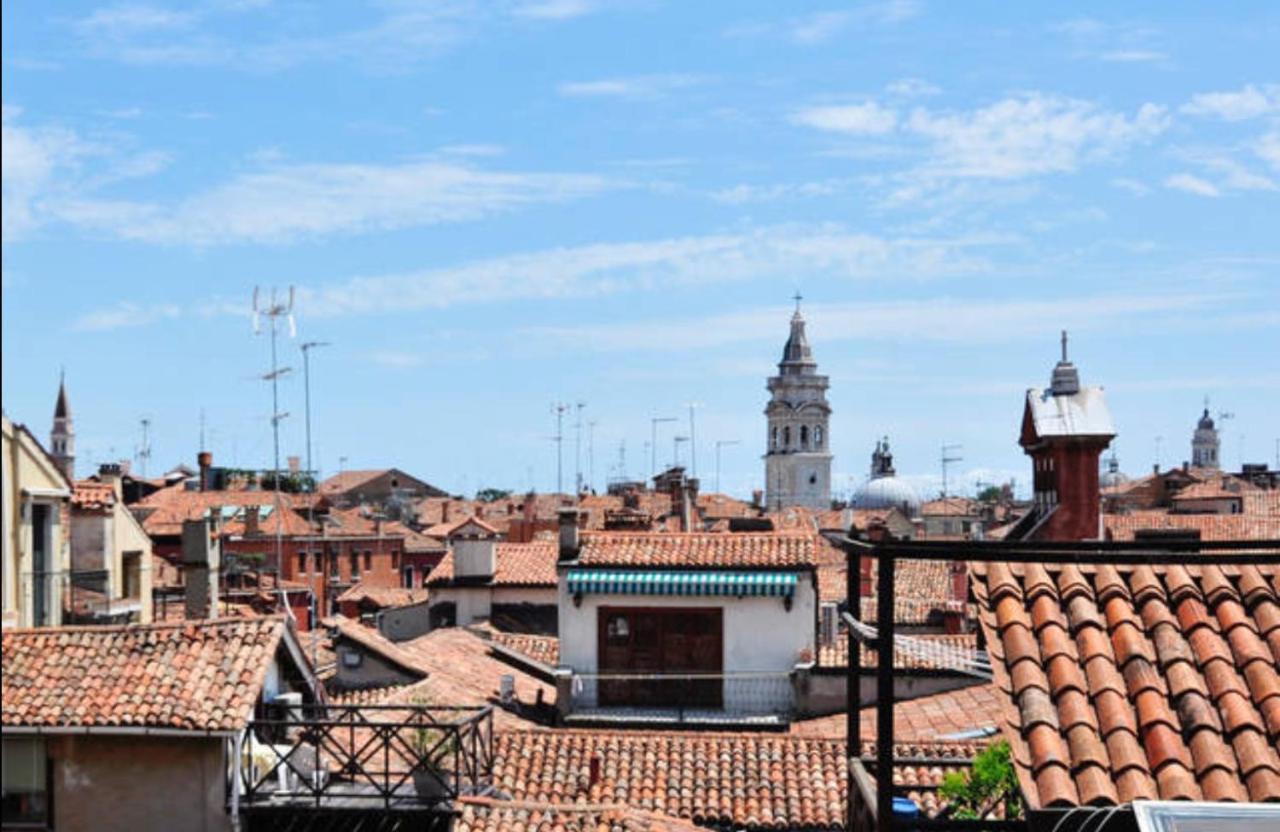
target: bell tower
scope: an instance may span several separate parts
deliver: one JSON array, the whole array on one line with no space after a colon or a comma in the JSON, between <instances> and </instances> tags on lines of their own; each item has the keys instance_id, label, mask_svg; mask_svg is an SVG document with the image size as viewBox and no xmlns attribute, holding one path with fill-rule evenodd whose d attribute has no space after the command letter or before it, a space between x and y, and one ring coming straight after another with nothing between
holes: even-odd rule
<instances>
[{"instance_id":1,"label":"bell tower","mask_svg":"<svg viewBox=\"0 0 1280 832\"><path fill-rule=\"evenodd\" d=\"M1199 420L1192 441L1192 465L1196 467L1217 470L1220 466L1220 438L1213 419L1210 414L1207 397L1203 414Z\"/></svg>"},{"instance_id":2,"label":"bell tower","mask_svg":"<svg viewBox=\"0 0 1280 832\"><path fill-rule=\"evenodd\" d=\"M75 455L75 438L73 424L65 387L65 374L60 372L60 380L51 433L51 455L69 481L74 481Z\"/></svg>"},{"instance_id":3,"label":"bell tower","mask_svg":"<svg viewBox=\"0 0 1280 832\"><path fill-rule=\"evenodd\" d=\"M829 381L827 376L819 375L805 331L805 321L800 310L801 297L797 292L795 310L790 323L790 331L776 375L768 379L767 385L771 398L765 410L767 421L767 450L765 455L766 505L771 511L795 505L821 510L830 508L830 487L832 456L829 450L829 421L831 410L826 398Z\"/></svg>"}]
</instances>

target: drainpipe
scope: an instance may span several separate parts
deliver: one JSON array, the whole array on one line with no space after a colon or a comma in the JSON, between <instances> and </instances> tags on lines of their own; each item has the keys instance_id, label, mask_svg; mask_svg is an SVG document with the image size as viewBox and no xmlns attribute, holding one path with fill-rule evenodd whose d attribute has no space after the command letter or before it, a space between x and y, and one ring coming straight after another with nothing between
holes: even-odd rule
<instances>
[{"instance_id":1,"label":"drainpipe","mask_svg":"<svg viewBox=\"0 0 1280 832\"><path fill-rule=\"evenodd\" d=\"M231 768L233 776L230 801L230 819L233 832L239 832L241 827L240 820L240 806L241 768L243 764L242 750L243 732L238 731L233 735L232 744L233 764Z\"/></svg>"}]
</instances>

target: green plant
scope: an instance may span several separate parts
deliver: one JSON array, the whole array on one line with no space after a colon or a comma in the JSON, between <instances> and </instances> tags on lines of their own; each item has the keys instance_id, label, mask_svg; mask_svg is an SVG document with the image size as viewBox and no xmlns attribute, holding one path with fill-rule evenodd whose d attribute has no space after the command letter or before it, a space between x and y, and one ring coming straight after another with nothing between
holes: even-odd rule
<instances>
[{"instance_id":1,"label":"green plant","mask_svg":"<svg viewBox=\"0 0 1280 832\"><path fill-rule=\"evenodd\" d=\"M988 814L1004 800L1006 805L1006 817L1012 819L1022 815L1021 793L1009 746L1006 741L1001 740L993 744L976 756L969 773L955 772L946 775L938 792L951 808L951 816L960 819L978 819Z\"/></svg>"},{"instance_id":2,"label":"green plant","mask_svg":"<svg viewBox=\"0 0 1280 832\"><path fill-rule=\"evenodd\" d=\"M511 497L512 491L498 488L484 488L477 491L476 496L476 500L483 502L493 502L507 499Z\"/></svg>"}]
</instances>

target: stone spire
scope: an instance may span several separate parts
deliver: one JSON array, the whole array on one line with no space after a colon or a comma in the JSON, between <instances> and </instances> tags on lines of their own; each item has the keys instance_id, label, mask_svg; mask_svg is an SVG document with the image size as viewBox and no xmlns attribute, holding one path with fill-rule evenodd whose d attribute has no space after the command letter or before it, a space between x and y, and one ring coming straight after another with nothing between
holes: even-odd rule
<instances>
[{"instance_id":1,"label":"stone spire","mask_svg":"<svg viewBox=\"0 0 1280 832\"><path fill-rule=\"evenodd\" d=\"M790 321L790 335L785 343L782 361L778 364L780 375L810 375L816 372L816 365L805 332L805 322L800 310L801 296L798 292L795 296L796 308Z\"/></svg>"},{"instance_id":2,"label":"stone spire","mask_svg":"<svg viewBox=\"0 0 1280 832\"><path fill-rule=\"evenodd\" d=\"M75 438L73 424L65 386L65 373L60 373L60 379L51 434L51 455L68 480L74 480L75 456Z\"/></svg>"}]
</instances>

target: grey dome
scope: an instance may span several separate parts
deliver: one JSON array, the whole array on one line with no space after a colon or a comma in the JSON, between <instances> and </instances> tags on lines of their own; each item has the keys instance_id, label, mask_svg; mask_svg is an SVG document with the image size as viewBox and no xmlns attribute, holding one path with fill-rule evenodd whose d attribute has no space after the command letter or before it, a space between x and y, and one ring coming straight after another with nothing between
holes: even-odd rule
<instances>
[{"instance_id":1,"label":"grey dome","mask_svg":"<svg viewBox=\"0 0 1280 832\"><path fill-rule=\"evenodd\" d=\"M854 497L853 502L854 507L860 509L881 509L896 508L902 511L911 519L920 516L921 500L911 485L895 476L886 476L872 479L859 488Z\"/></svg>"},{"instance_id":2,"label":"grey dome","mask_svg":"<svg viewBox=\"0 0 1280 832\"><path fill-rule=\"evenodd\" d=\"M1110 470L1100 476L1100 486L1103 488L1114 488L1129 482L1129 478L1125 475L1117 470Z\"/></svg>"}]
</instances>

